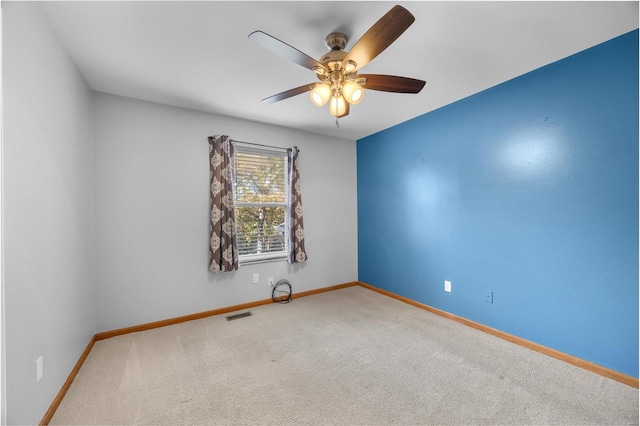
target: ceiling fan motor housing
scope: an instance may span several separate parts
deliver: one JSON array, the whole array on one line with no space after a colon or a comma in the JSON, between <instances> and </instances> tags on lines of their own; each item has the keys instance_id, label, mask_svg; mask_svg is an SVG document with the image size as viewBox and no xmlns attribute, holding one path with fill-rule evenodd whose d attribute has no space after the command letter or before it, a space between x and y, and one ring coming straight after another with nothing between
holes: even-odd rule
<instances>
[{"instance_id":1,"label":"ceiling fan motor housing","mask_svg":"<svg viewBox=\"0 0 640 426\"><path fill-rule=\"evenodd\" d=\"M321 63L329 69L329 70L334 71L342 67L342 62L347 53L347 52L336 50L328 53L322 56L319 61Z\"/></svg>"},{"instance_id":2,"label":"ceiling fan motor housing","mask_svg":"<svg viewBox=\"0 0 640 426\"><path fill-rule=\"evenodd\" d=\"M344 50L348 41L347 36L342 33L332 33L325 38L325 44L331 51L321 57L319 61L328 71L317 73L317 77L322 81L330 85L332 96L338 98L342 96L344 82L350 79L351 75L348 75L343 65L343 61L347 54Z\"/></svg>"}]
</instances>

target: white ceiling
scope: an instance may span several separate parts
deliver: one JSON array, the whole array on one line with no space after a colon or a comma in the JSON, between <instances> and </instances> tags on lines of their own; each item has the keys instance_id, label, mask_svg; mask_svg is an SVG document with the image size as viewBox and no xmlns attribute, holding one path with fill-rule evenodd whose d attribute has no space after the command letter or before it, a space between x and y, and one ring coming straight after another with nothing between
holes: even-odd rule
<instances>
[{"instance_id":1,"label":"white ceiling","mask_svg":"<svg viewBox=\"0 0 640 426\"><path fill-rule=\"evenodd\" d=\"M415 23L386 50L360 71L364 73L390 74L426 80L426 87L417 95L368 91L360 104L352 107L350 115L340 120L339 129L326 107L316 108L305 94L272 104L262 104L260 99L316 80L314 73L259 46L247 38L253 30L262 30L318 60L327 51L323 39L331 32L343 32L350 38L346 51L383 15L396 3L377 1L330 2L214 1L184 2L127 1L96 2L43 2L42 7L53 28L93 90L230 116L239 117L352 140L364 137L443 106L630 31L638 28L638 2L442 2L420 1L399 2L415 16Z\"/></svg>"}]
</instances>

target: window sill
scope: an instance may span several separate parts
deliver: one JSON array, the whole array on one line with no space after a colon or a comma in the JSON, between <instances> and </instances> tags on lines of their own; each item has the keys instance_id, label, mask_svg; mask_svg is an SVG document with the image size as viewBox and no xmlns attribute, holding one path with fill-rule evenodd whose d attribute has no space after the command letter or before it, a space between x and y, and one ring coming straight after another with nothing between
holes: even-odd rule
<instances>
[{"instance_id":1,"label":"window sill","mask_svg":"<svg viewBox=\"0 0 640 426\"><path fill-rule=\"evenodd\" d=\"M239 257L239 265L245 265L263 263L282 261L286 262L288 257L287 254L277 253L278 254L256 255L247 255Z\"/></svg>"}]
</instances>

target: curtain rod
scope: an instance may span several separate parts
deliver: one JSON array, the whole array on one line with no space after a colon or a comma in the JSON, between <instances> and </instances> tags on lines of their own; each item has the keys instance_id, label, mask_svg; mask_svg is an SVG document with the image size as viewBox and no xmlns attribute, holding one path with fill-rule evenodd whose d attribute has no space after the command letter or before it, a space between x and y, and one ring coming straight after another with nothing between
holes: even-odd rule
<instances>
[{"instance_id":1,"label":"curtain rod","mask_svg":"<svg viewBox=\"0 0 640 426\"><path fill-rule=\"evenodd\" d=\"M231 142L234 142L244 144L257 146L270 148L273 149L278 149L285 150L285 152L288 148L277 147L268 145L255 143L243 141L236 140L234 139L230 139Z\"/></svg>"}]
</instances>

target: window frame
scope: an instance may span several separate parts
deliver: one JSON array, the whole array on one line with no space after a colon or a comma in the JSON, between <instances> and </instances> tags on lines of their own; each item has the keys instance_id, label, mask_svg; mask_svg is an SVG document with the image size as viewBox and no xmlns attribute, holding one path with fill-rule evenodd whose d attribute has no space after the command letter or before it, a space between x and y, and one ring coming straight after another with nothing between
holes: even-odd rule
<instances>
[{"instance_id":1,"label":"window frame","mask_svg":"<svg viewBox=\"0 0 640 426\"><path fill-rule=\"evenodd\" d=\"M246 264L267 262L287 260L289 252L289 209L288 196L289 192L288 171L288 152L286 148L262 146L258 147L248 144L234 141L233 146L234 152L234 156L241 153L275 157L282 157L285 166L283 172L283 176L285 199L283 203L273 203L237 202L235 197L236 195L236 164L234 159L233 164L233 178L234 200L234 208L243 207L284 207L284 221L285 225L284 234L284 250L277 252L238 255L239 264ZM237 222L237 213L236 215L236 224Z\"/></svg>"}]
</instances>

